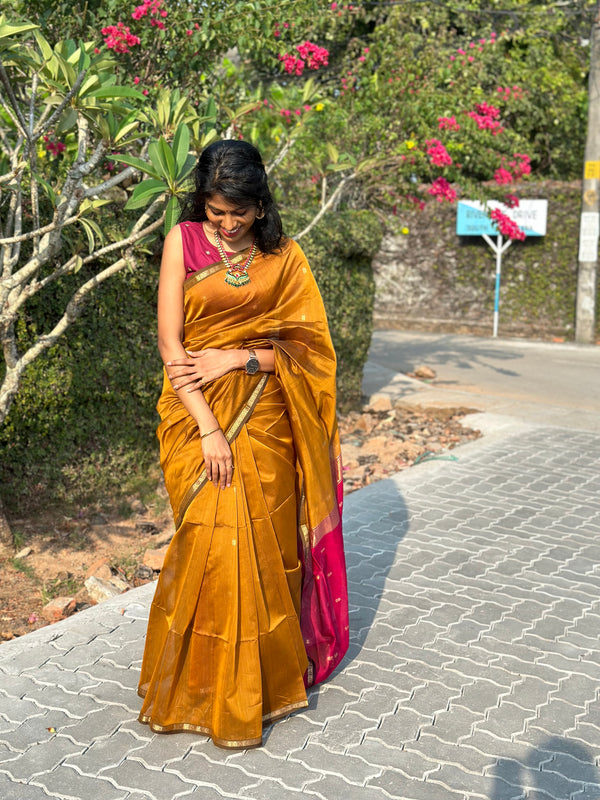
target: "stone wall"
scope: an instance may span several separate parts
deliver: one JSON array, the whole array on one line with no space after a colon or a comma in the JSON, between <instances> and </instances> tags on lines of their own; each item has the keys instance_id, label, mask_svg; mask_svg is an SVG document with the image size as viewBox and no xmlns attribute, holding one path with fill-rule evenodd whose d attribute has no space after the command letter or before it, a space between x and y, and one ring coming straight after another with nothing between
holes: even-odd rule
<instances>
[{"instance_id":1,"label":"stone wall","mask_svg":"<svg viewBox=\"0 0 600 800\"><path fill-rule=\"evenodd\" d=\"M408 234L386 235L373 265L376 283L375 326L404 329L476 333L482 335L492 335L495 276L495 255L481 237L458 237L455 232L456 207L430 202L423 211L414 211L402 215L401 226L408 228ZM499 331L500 335L573 338L575 305L580 197L580 182L566 184L546 182L521 186L518 196L549 199L547 235L513 243L503 255Z\"/></svg>"}]
</instances>

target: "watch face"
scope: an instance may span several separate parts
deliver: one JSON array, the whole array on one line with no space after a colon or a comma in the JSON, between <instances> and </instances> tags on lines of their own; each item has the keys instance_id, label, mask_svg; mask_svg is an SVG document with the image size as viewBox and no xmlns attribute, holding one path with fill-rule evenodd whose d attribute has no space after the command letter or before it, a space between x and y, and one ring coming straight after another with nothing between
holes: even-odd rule
<instances>
[{"instance_id":1,"label":"watch face","mask_svg":"<svg viewBox=\"0 0 600 800\"><path fill-rule=\"evenodd\" d=\"M251 356L246 363L246 372L251 375L256 373L259 369L260 364L257 358Z\"/></svg>"}]
</instances>

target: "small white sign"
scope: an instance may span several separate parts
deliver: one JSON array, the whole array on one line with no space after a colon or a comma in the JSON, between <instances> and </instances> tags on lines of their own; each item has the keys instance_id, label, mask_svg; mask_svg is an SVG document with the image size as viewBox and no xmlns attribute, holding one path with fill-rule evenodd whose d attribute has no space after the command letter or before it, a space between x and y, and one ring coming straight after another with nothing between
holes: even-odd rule
<instances>
[{"instance_id":1,"label":"small white sign","mask_svg":"<svg viewBox=\"0 0 600 800\"><path fill-rule=\"evenodd\" d=\"M546 236L548 200L544 199L527 200L520 200L518 207L509 207L497 201L488 201L485 205L478 201L466 200L459 201L457 211L457 227L456 231L458 235L497 235L498 231L489 216L489 212L494 209L498 209L512 220L529 236Z\"/></svg>"},{"instance_id":2,"label":"small white sign","mask_svg":"<svg viewBox=\"0 0 600 800\"><path fill-rule=\"evenodd\" d=\"M598 259L598 248L600 228L600 213L596 212L582 212L581 217L578 261L583 262L596 262Z\"/></svg>"}]
</instances>

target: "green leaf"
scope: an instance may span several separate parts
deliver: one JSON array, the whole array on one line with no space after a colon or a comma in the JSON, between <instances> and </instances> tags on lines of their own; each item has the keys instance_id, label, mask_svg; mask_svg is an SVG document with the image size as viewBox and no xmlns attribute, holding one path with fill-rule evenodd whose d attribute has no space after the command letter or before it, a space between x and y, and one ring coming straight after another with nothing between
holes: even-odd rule
<instances>
[{"instance_id":1,"label":"green leaf","mask_svg":"<svg viewBox=\"0 0 600 800\"><path fill-rule=\"evenodd\" d=\"M202 150L218 138L217 131L213 128L204 134L201 140L201 148Z\"/></svg>"},{"instance_id":2,"label":"green leaf","mask_svg":"<svg viewBox=\"0 0 600 800\"><path fill-rule=\"evenodd\" d=\"M179 177L186 163L189 152L190 136L189 127L182 122L178 127L174 136L172 150L176 166L176 176Z\"/></svg>"},{"instance_id":3,"label":"green leaf","mask_svg":"<svg viewBox=\"0 0 600 800\"><path fill-rule=\"evenodd\" d=\"M72 108L68 108L62 115L58 124L55 129L55 134L60 134L64 133L72 128L76 125L78 114L76 109Z\"/></svg>"},{"instance_id":4,"label":"green leaf","mask_svg":"<svg viewBox=\"0 0 600 800\"><path fill-rule=\"evenodd\" d=\"M330 159L333 164L336 164L339 160L339 152L335 146L331 142L327 142L327 152Z\"/></svg>"},{"instance_id":5,"label":"green leaf","mask_svg":"<svg viewBox=\"0 0 600 800\"><path fill-rule=\"evenodd\" d=\"M125 138L129 133L135 130L139 130L139 123L136 121L125 124L119 128L114 138L114 143L118 142Z\"/></svg>"},{"instance_id":6,"label":"green leaf","mask_svg":"<svg viewBox=\"0 0 600 800\"><path fill-rule=\"evenodd\" d=\"M114 154L112 158L117 161L133 167L157 179L161 178L160 172L154 168L152 164L146 162L139 158L133 156L119 155Z\"/></svg>"},{"instance_id":7,"label":"green leaf","mask_svg":"<svg viewBox=\"0 0 600 800\"><path fill-rule=\"evenodd\" d=\"M80 205L79 210L81 214L90 209L95 209L107 204L111 204L111 200L104 198L85 198ZM93 221L89 221L91 225Z\"/></svg>"},{"instance_id":8,"label":"green leaf","mask_svg":"<svg viewBox=\"0 0 600 800\"><path fill-rule=\"evenodd\" d=\"M115 86L110 86L98 89L88 93L86 96L89 98L95 98L100 99L104 98L123 97L138 99L143 101L147 100L142 93L131 87Z\"/></svg>"},{"instance_id":9,"label":"green leaf","mask_svg":"<svg viewBox=\"0 0 600 800\"><path fill-rule=\"evenodd\" d=\"M44 179L37 174L36 178L38 182L42 187L46 195L54 207L57 205L55 192L52 186Z\"/></svg>"},{"instance_id":10,"label":"green leaf","mask_svg":"<svg viewBox=\"0 0 600 800\"><path fill-rule=\"evenodd\" d=\"M34 30L39 29L39 26L31 23L12 24L8 23L4 23L0 25L0 39L10 37L22 33Z\"/></svg>"},{"instance_id":11,"label":"green leaf","mask_svg":"<svg viewBox=\"0 0 600 800\"><path fill-rule=\"evenodd\" d=\"M53 51L49 43L45 38L39 31L40 30L34 29L33 35L40 50L45 61L48 62L53 58Z\"/></svg>"},{"instance_id":12,"label":"green leaf","mask_svg":"<svg viewBox=\"0 0 600 800\"><path fill-rule=\"evenodd\" d=\"M130 210L141 208L146 206L152 198L167 191L165 183L161 180L148 179L143 181L136 186L131 196L125 205L125 209Z\"/></svg>"},{"instance_id":13,"label":"green leaf","mask_svg":"<svg viewBox=\"0 0 600 800\"><path fill-rule=\"evenodd\" d=\"M167 174L171 181L176 180L176 172L175 159L172 151L165 139L162 136L159 141L159 147L162 162L166 165Z\"/></svg>"},{"instance_id":14,"label":"green leaf","mask_svg":"<svg viewBox=\"0 0 600 800\"><path fill-rule=\"evenodd\" d=\"M197 161L196 157L192 153L188 154L188 155L184 164L177 176L177 181L180 182L184 181L194 169L196 165Z\"/></svg>"},{"instance_id":15,"label":"green leaf","mask_svg":"<svg viewBox=\"0 0 600 800\"><path fill-rule=\"evenodd\" d=\"M173 181L175 177L175 164L172 152L162 136L158 142L153 142L149 145L148 154L152 164L159 177L169 181Z\"/></svg>"},{"instance_id":16,"label":"green leaf","mask_svg":"<svg viewBox=\"0 0 600 800\"><path fill-rule=\"evenodd\" d=\"M87 236L89 253L93 253L95 246L94 232L86 219L80 219L80 222ZM77 271L77 268L74 270Z\"/></svg>"},{"instance_id":17,"label":"green leaf","mask_svg":"<svg viewBox=\"0 0 600 800\"><path fill-rule=\"evenodd\" d=\"M165 237L171 229L176 223L179 215L179 204L176 196L172 196L167 205L165 213L164 233Z\"/></svg>"},{"instance_id":18,"label":"green leaf","mask_svg":"<svg viewBox=\"0 0 600 800\"><path fill-rule=\"evenodd\" d=\"M82 268L83 264L83 259L78 254L76 257L75 264L73 268L73 273L77 273Z\"/></svg>"}]
</instances>

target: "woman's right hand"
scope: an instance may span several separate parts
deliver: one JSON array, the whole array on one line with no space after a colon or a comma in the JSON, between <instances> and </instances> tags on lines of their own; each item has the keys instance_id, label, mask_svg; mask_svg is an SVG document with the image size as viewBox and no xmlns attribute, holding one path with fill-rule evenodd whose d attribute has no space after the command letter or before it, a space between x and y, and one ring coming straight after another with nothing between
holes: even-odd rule
<instances>
[{"instance_id":1,"label":"woman's right hand","mask_svg":"<svg viewBox=\"0 0 600 800\"><path fill-rule=\"evenodd\" d=\"M231 449L223 432L219 429L202 439L201 443L208 480L212 481L213 485L222 489L230 487L233 473L233 459Z\"/></svg>"}]
</instances>

